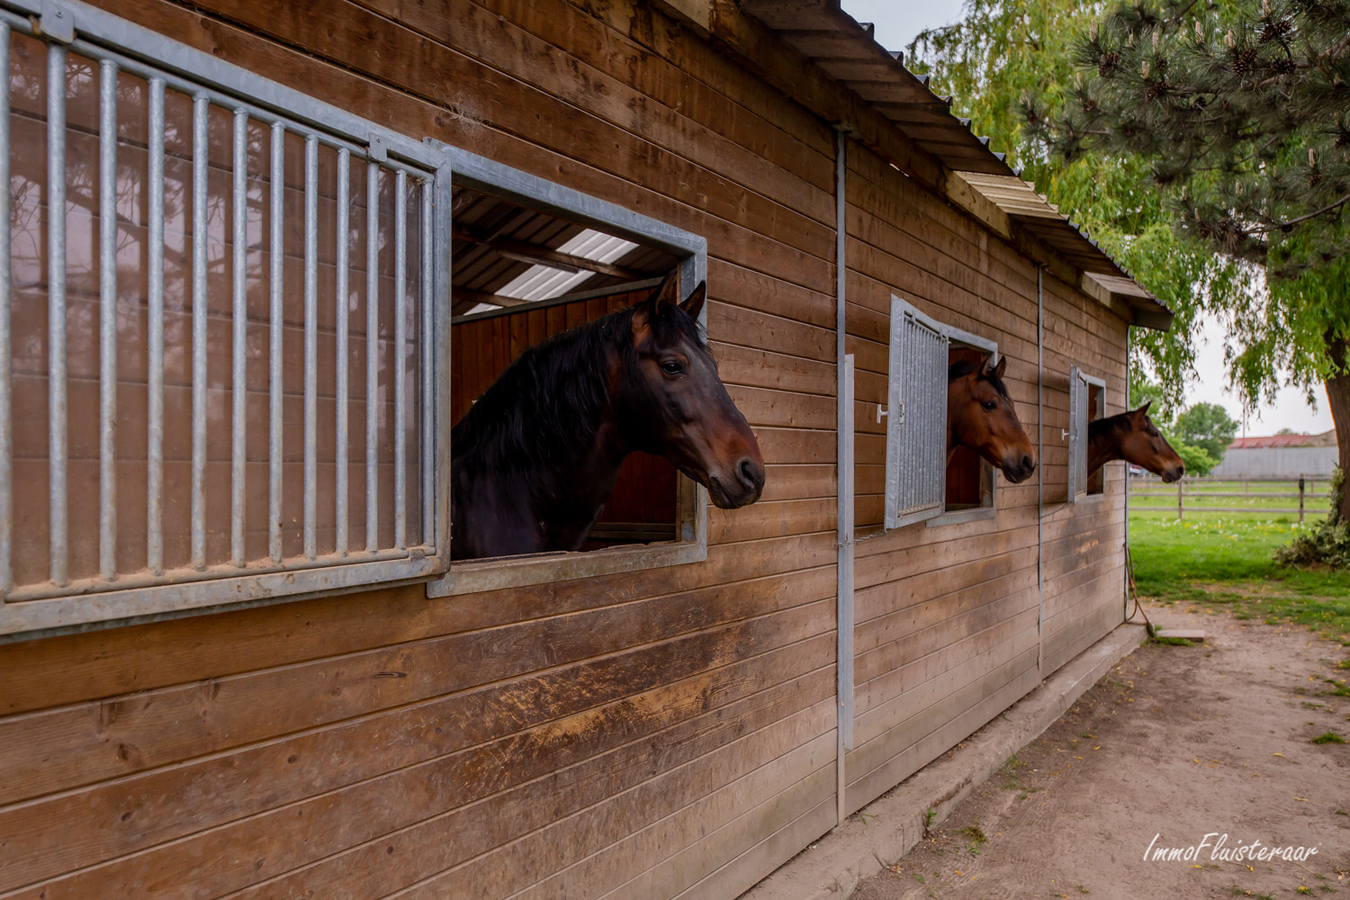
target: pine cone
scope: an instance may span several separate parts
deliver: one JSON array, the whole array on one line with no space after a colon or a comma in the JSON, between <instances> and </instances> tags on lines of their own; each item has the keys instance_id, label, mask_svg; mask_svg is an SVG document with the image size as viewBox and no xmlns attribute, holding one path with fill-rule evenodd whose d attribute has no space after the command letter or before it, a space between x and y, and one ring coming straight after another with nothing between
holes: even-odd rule
<instances>
[{"instance_id":1,"label":"pine cone","mask_svg":"<svg viewBox=\"0 0 1350 900\"><path fill-rule=\"evenodd\" d=\"M1350 131L1342 130L1337 136L1334 142L1334 146L1337 148L1343 148L1350 145Z\"/></svg>"},{"instance_id":2,"label":"pine cone","mask_svg":"<svg viewBox=\"0 0 1350 900\"><path fill-rule=\"evenodd\" d=\"M1308 180L1308 185L1311 189L1321 183L1323 177L1321 172L1317 170L1313 170L1309 173Z\"/></svg>"},{"instance_id":3,"label":"pine cone","mask_svg":"<svg viewBox=\"0 0 1350 900\"><path fill-rule=\"evenodd\" d=\"M1237 54L1232 66L1233 72L1239 77L1243 76L1250 70L1252 62L1257 58L1257 52L1255 48L1245 48Z\"/></svg>"},{"instance_id":4,"label":"pine cone","mask_svg":"<svg viewBox=\"0 0 1350 900\"><path fill-rule=\"evenodd\" d=\"M1167 81L1163 80L1151 85L1145 95L1146 102L1151 102L1155 99L1168 91L1172 86Z\"/></svg>"},{"instance_id":5,"label":"pine cone","mask_svg":"<svg viewBox=\"0 0 1350 900\"><path fill-rule=\"evenodd\" d=\"M1104 55L1101 62L1098 67L1099 75L1105 75L1119 67L1120 55L1117 51L1111 51Z\"/></svg>"}]
</instances>

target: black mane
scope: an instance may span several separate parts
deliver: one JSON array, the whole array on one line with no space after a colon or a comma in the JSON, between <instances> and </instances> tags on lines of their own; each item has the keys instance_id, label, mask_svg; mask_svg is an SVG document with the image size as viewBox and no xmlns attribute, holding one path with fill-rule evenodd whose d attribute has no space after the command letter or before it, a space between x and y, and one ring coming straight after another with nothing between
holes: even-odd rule
<instances>
[{"instance_id":1,"label":"black mane","mask_svg":"<svg viewBox=\"0 0 1350 900\"><path fill-rule=\"evenodd\" d=\"M459 469L461 462L474 471L536 469L574 458L592 444L609 397L609 372L606 363L611 349L617 349L626 367L636 366L636 352L632 338L632 318L644 304L639 303L550 337L523 352L472 405L452 431L452 455ZM708 352L696 320L681 310L666 306L653 316L649 326L658 343L686 338L691 345Z\"/></svg>"},{"instance_id":2,"label":"black mane","mask_svg":"<svg viewBox=\"0 0 1350 900\"><path fill-rule=\"evenodd\" d=\"M1115 436L1131 432L1135 429L1130 421L1130 412L1127 411L1107 417L1093 420L1089 422L1089 436Z\"/></svg>"},{"instance_id":3,"label":"black mane","mask_svg":"<svg viewBox=\"0 0 1350 900\"><path fill-rule=\"evenodd\" d=\"M966 358L949 365L948 374L949 384L953 381L981 370L987 358L982 358L978 360ZM1011 403L1012 402L1005 385L1001 378L986 369L979 380L987 381L994 387L999 396Z\"/></svg>"}]
</instances>

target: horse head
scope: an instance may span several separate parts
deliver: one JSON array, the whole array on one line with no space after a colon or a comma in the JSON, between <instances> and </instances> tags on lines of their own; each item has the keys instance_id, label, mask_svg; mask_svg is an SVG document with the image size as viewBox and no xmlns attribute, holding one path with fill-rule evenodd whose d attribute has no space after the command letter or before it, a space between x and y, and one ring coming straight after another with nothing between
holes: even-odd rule
<instances>
[{"instance_id":1,"label":"horse head","mask_svg":"<svg viewBox=\"0 0 1350 900\"><path fill-rule=\"evenodd\" d=\"M1114 437L1118 445L1119 457L1133 464L1160 476L1165 483L1173 483L1181 479L1185 470L1184 463L1153 423L1147 413L1151 400L1138 409L1126 412L1122 417L1127 424L1127 428L1117 431Z\"/></svg>"},{"instance_id":2,"label":"horse head","mask_svg":"<svg viewBox=\"0 0 1350 900\"><path fill-rule=\"evenodd\" d=\"M726 509L738 508L757 501L765 484L765 467L756 437L720 379L714 359L700 333L697 317L706 299L706 283L701 283L683 303L678 300L678 281L673 273L645 300L634 306L631 321L631 346L611 375L610 394L616 421L628 447L665 457L686 475L706 487L715 506Z\"/></svg>"},{"instance_id":3,"label":"horse head","mask_svg":"<svg viewBox=\"0 0 1350 900\"><path fill-rule=\"evenodd\" d=\"M1003 472L1008 481L1018 484L1030 477L1036 466L1035 451L1030 439L1021 425L1002 379L1007 359L1003 356L993 368L989 367L989 355L981 354L978 361L964 360L950 365L948 375L948 451L957 446L968 447Z\"/></svg>"}]
</instances>

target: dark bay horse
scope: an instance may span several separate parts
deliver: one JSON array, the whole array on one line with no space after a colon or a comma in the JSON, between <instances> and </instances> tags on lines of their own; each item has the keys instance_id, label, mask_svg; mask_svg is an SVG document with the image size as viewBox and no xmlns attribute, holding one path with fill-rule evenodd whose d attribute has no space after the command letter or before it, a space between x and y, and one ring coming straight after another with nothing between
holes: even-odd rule
<instances>
[{"instance_id":1,"label":"dark bay horse","mask_svg":"<svg viewBox=\"0 0 1350 900\"><path fill-rule=\"evenodd\" d=\"M1185 467L1183 461L1158 430L1147 414L1151 400L1138 409L1092 421L1089 425L1087 464L1089 474L1095 472L1108 462L1121 459L1159 475L1165 483L1174 483L1184 475Z\"/></svg>"},{"instance_id":2,"label":"dark bay horse","mask_svg":"<svg viewBox=\"0 0 1350 900\"><path fill-rule=\"evenodd\" d=\"M576 550L582 545L610 495L624 458L637 450L662 456L704 487L718 508L737 508L757 501L765 483L765 468L755 435L723 386L696 320L707 294L704 283L680 304L677 281L673 273L646 300L552 337L527 350L473 404L452 432L452 558L458 560L538 552Z\"/></svg>"},{"instance_id":3,"label":"dark bay horse","mask_svg":"<svg viewBox=\"0 0 1350 900\"><path fill-rule=\"evenodd\" d=\"M988 367L989 355L972 352L961 354L948 368L947 460L949 464L958 446L968 447L1001 471L1009 482L1019 483L1030 477L1036 468L1035 450L1030 439L1021 425L1002 378L1006 365L1005 356L992 368Z\"/></svg>"}]
</instances>

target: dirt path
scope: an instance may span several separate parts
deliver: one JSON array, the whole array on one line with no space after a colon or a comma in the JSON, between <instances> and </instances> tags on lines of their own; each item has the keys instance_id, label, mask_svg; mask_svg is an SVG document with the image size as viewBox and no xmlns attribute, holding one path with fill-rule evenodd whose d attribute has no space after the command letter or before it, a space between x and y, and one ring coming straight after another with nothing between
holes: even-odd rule
<instances>
[{"instance_id":1,"label":"dirt path","mask_svg":"<svg viewBox=\"0 0 1350 900\"><path fill-rule=\"evenodd\" d=\"M1310 742L1332 730L1350 739L1350 697L1325 679L1350 680L1350 672L1336 667L1347 651L1296 626L1279 627L1214 615L1150 610L1173 627L1205 627L1209 639L1201 646L1145 645L1121 663L1042 736L963 802L938 829L888 872L866 881L854 896L860 900L1086 897L1149 900L1167 898L1350 896L1350 744ZM1262 847L1317 847L1317 853L1303 861L1218 861L1209 846L1190 861L1143 861L1148 847L1187 848L1201 843L1207 833L1228 834L1226 849L1260 840Z\"/></svg>"}]
</instances>

